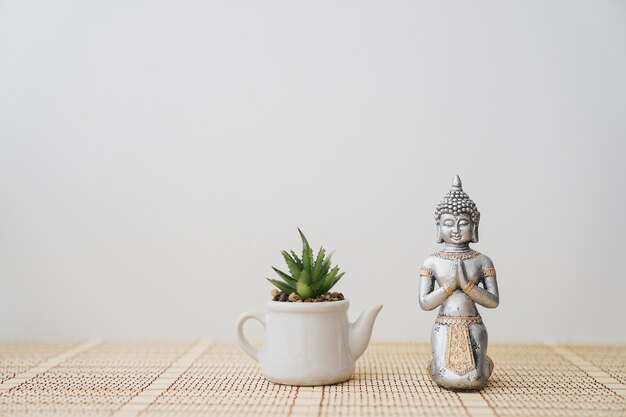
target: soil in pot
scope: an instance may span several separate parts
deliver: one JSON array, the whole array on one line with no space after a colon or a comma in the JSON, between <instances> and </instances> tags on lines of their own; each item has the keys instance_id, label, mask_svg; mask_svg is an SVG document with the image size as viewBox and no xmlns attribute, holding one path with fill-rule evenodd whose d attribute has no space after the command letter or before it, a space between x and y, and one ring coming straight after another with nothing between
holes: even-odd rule
<instances>
[{"instance_id":1,"label":"soil in pot","mask_svg":"<svg viewBox=\"0 0 626 417\"><path fill-rule=\"evenodd\" d=\"M295 293L287 294L280 291L275 288L272 292L272 300L282 302L322 302L339 301L344 300L343 294L338 292L328 292L317 297L313 298L308 298L304 299Z\"/></svg>"}]
</instances>

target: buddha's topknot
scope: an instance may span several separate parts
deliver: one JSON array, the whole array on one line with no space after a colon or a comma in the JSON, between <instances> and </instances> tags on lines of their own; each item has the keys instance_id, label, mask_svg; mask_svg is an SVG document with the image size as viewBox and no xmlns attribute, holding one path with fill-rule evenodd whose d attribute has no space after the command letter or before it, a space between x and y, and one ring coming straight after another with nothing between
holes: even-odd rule
<instances>
[{"instance_id":1,"label":"buddha's topknot","mask_svg":"<svg viewBox=\"0 0 626 417\"><path fill-rule=\"evenodd\" d=\"M439 224L441 215L445 213L455 215L465 213L470 215L474 223L478 224L480 219L480 214L477 209L476 205L462 189L461 181L458 175L454 178L451 190L449 191L437 205L434 217Z\"/></svg>"}]
</instances>

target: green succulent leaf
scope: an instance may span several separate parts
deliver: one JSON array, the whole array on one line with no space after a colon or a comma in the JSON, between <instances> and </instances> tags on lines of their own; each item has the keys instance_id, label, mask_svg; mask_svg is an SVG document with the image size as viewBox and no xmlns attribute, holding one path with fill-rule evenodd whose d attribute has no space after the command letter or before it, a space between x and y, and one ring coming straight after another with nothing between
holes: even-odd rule
<instances>
[{"instance_id":1,"label":"green succulent leaf","mask_svg":"<svg viewBox=\"0 0 626 417\"><path fill-rule=\"evenodd\" d=\"M297 285L297 292L301 297L306 299L307 298L314 297L316 294L313 288L308 284L303 282L304 281L299 281Z\"/></svg>"},{"instance_id":2,"label":"green succulent leaf","mask_svg":"<svg viewBox=\"0 0 626 417\"><path fill-rule=\"evenodd\" d=\"M311 266L312 262L312 251L308 242L302 231L298 228L302 241L303 247L302 254L302 258L303 270L307 270L311 275L312 270Z\"/></svg>"},{"instance_id":3,"label":"green succulent leaf","mask_svg":"<svg viewBox=\"0 0 626 417\"><path fill-rule=\"evenodd\" d=\"M329 271L330 267L331 259L334 253L334 250L327 255L322 264L322 265L319 278L321 279L327 275Z\"/></svg>"},{"instance_id":4,"label":"green succulent leaf","mask_svg":"<svg viewBox=\"0 0 626 417\"><path fill-rule=\"evenodd\" d=\"M310 273L306 270L303 270L298 281L298 282L302 282L308 285L311 283L311 277Z\"/></svg>"},{"instance_id":5,"label":"green succulent leaf","mask_svg":"<svg viewBox=\"0 0 626 417\"><path fill-rule=\"evenodd\" d=\"M300 268L301 270L302 268L302 261L298 256L292 249L291 251L290 251L293 258Z\"/></svg>"},{"instance_id":6,"label":"green succulent leaf","mask_svg":"<svg viewBox=\"0 0 626 417\"><path fill-rule=\"evenodd\" d=\"M333 281L327 282L325 283L324 288L320 289L320 293L325 293L329 291L341 278L344 274L344 272L340 273L339 273L331 280Z\"/></svg>"},{"instance_id":7,"label":"green succulent leaf","mask_svg":"<svg viewBox=\"0 0 626 417\"><path fill-rule=\"evenodd\" d=\"M269 281L280 290L285 293L288 294L292 294L290 293L296 292L296 289L285 283L274 279L267 278L268 282Z\"/></svg>"},{"instance_id":8,"label":"green succulent leaf","mask_svg":"<svg viewBox=\"0 0 626 417\"><path fill-rule=\"evenodd\" d=\"M290 286L295 288L297 284L297 280L280 270L274 267L271 268Z\"/></svg>"},{"instance_id":9,"label":"green succulent leaf","mask_svg":"<svg viewBox=\"0 0 626 417\"><path fill-rule=\"evenodd\" d=\"M336 284L337 284L340 279L344 276L345 272L341 272L343 273L338 274L335 278L332 284L331 285L326 291L328 291Z\"/></svg>"},{"instance_id":10,"label":"green succulent leaf","mask_svg":"<svg viewBox=\"0 0 626 417\"><path fill-rule=\"evenodd\" d=\"M336 266L319 282L318 291L321 295L322 294L326 292L332 287L333 283L334 282L339 270L339 266Z\"/></svg>"},{"instance_id":11,"label":"green succulent leaf","mask_svg":"<svg viewBox=\"0 0 626 417\"><path fill-rule=\"evenodd\" d=\"M316 282L320 279L325 253L325 251L323 247L321 247L318 253L313 269L312 278L312 282Z\"/></svg>"},{"instance_id":12,"label":"green succulent leaf","mask_svg":"<svg viewBox=\"0 0 626 417\"><path fill-rule=\"evenodd\" d=\"M290 254L285 251L281 251L282 254L288 267L293 279L298 279L301 273L302 269L291 256Z\"/></svg>"}]
</instances>

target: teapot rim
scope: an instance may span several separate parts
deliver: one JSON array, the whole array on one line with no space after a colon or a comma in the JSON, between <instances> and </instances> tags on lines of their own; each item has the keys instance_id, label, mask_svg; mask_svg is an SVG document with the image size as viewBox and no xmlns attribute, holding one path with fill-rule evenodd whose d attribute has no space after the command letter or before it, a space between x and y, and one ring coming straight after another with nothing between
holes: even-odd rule
<instances>
[{"instance_id":1,"label":"teapot rim","mask_svg":"<svg viewBox=\"0 0 626 417\"><path fill-rule=\"evenodd\" d=\"M350 304L348 299L336 301L312 302L307 303L301 302L284 302L271 300L266 303L269 310L283 312L306 313L316 314L317 313L327 313L347 310Z\"/></svg>"}]
</instances>

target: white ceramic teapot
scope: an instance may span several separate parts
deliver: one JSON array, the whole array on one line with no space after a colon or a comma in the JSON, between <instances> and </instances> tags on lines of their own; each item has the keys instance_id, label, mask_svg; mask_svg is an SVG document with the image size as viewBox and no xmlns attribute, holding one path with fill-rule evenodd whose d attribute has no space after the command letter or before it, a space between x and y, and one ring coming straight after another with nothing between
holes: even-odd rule
<instances>
[{"instance_id":1,"label":"white ceramic teapot","mask_svg":"<svg viewBox=\"0 0 626 417\"><path fill-rule=\"evenodd\" d=\"M348 380L354 373L356 360L363 354L369 342L375 320L383 305L372 306L362 313L355 323L349 323L347 315L349 300L338 301L305 303L268 301L268 313L255 313L247 312L241 315L237 322L238 340L245 352L260 363L262 374L271 381L279 384L308 386L334 384ZM244 322L251 318L260 321L266 330L262 350L256 350L248 341L243 333Z\"/></svg>"}]
</instances>

